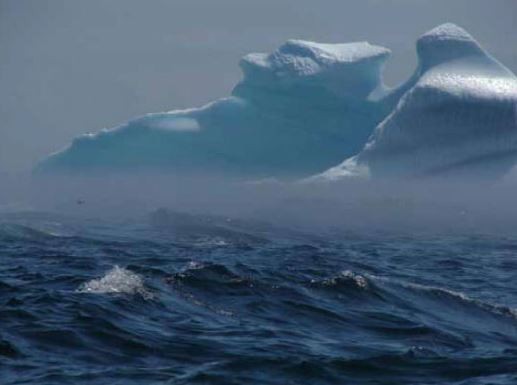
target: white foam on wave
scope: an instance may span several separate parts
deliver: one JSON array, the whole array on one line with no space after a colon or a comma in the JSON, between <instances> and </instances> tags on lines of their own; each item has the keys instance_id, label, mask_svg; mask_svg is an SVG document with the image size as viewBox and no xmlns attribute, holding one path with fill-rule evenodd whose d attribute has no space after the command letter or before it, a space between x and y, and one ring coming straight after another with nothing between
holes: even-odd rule
<instances>
[{"instance_id":1,"label":"white foam on wave","mask_svg":"<svg viewBox=\"0 0 517 385\"><path fill-rule=\"evenodd\" d=\"M135 273L116 265L101 278L92 280L82 284L77 290L78 292L85 293L108 294L113 293L138 294L146 298L151 298L152 296L150 292L145 287L142 277Z\"/></svg>"},{"instance_id":2,"label":"white foam on wave","mask_svg":"<svg viewBox=\"0 0 517 385\"><path fill-rule=\"evenodd\" d=\"M366 277L362 275L353 272L349 270L344 270L346 271L341 271L338 275L331 278L325 279L323 281L319 281L323 286L336 286L340 280L344 279L352 281L358 288L363 289L369 289L369 283ZM318 283L319 280L312 279L310 283Z\"/></svg>"},{"instance_id":3,"label":"white foam on wave","mask_svg":"<svg viewBox=\"0 0 517 385\"><path fill-rule=\"evenodd\" d=\"M229 246L230 242L220 237L203 237L195 242L194 245L198 247L205 248L218 247L222 247Z\"/></svg>"},{"instance_id":4,"label":"white foam on wave","mask_svg":"<svg viewBox=\"0 0 517 385\"><path fill-rule=\"evenodd\" d=\"M499 304L487 302L473 298L461 292L437 286L420 284L419 283L407 282L393 278L383 277L371 274L364 274L368 279L379 283L385 283L398 285L406 289L417 291L433 295L445 297L455 300L461 303L472 305L488 312L517 319L517 308L514 308Z\"/></svg>"}]
</instances>

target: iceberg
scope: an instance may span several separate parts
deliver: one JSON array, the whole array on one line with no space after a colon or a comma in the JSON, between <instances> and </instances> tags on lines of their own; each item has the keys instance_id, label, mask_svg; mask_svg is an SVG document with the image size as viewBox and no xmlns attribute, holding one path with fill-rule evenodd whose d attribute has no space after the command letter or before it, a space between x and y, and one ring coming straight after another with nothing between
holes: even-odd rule
<instances>
[{"instance_id":1,"label":"iceberg","mask_svg":"<svg viewBox=\"0 0 517 385\"><path fill-rule=\"evenodd\" d=\"M418 65L413 75L399 86L389 90L382 82L383 67L390 54L388 49L365 42L325 44L299 40L289 40L272 53L254 53L247 55L239 62L244 76L229 95L199 108L149 114L117 127L78 137L66 148L49 156L37 165L36 171L82 174L91 173L150 171L170 174L227 176L254 179L284 178L318 180L337 180L354 176L383 177L414 177L440 175L498 176L507 172L517 162L517 77L484 50L472 36L456 25L447 23L430 30L417 40Z\"/></svg>"},{"instance_id":2,"label":"iceberg","mask_svg":"<svg viewBox=\"0 0 517 385\"><path fill-rule=\"evenodd\" d=\"M323 172L342 160L359 152L375 127L389 112L382 100L386 90L382 82L382 67L390 53L388 49L363 42L343 44L322 44L298 40L289 40L271 54L250 54L241 59L240 66L244 75L242 80L234 89L231 96L217 100L200 108L149 114L117 127L78 137L66 148L49 156L37 165L36 172L85 173L135 171L139 170L183 174L206 174L253 178L291 178L304 177Z\"/></svg>"},{"instance_id":3,"label":"iceberg","mask_svg":"<svg viewBox=\"0 0 517 385\"><path fill-rule=\"evenodd\" d=\"M394 109L375 129L362 151L316 177L317 180L338 180L352 176L381 177L409 177L434 176L498 177L510 170L517 161L517 80L515 75L485 51L473 37L460 27L449 23L436 27L419 38L416 45L419 64L413 76L398 88L386 93L383 103L394 103Z\"/></svg>"}]
</instances>

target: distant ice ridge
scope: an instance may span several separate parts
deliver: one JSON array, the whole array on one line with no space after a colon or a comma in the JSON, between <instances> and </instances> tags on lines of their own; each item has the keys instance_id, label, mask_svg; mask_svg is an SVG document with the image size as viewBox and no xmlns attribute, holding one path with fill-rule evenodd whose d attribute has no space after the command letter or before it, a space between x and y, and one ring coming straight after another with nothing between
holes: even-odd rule
<instances>
[{"instance_id":1,"label":"distant ice ridge","mask_svg":"<svg viewBox=\"0 0 517 385\"><path fill-rule=\"evenodd\" d=\"M390 50L363 42L344 44L321 44L291 39L271 54L249 54L239 62L245 76L229 97L220 99L201 108L149 114L118 127L79 137L66 148L48 157L36 167L38 171L85 173L146 170L180 173L225 175L250 178L289 177L304 177L323 171L360 150L376 125L387 113L377 97L385 90L381 80L381 70Z\"/></svg>"},{"instance_id":2,"label":"distant ice ridge","mask_svg":"<svg viewBox=\"0 0 517 385\"><path fill-rule=\"evenodd\" d=\"M270 54L248 54L240 62L244 77L229 96L200 108L147 115L115 128L79 137L67 148L48 157L37 166L37 171L85 173L128 172L143 170L181 174L223 175L250 179L285 178L303 178L315 175L311 180L338 180L352 176L389 177L409 177L448 174L491 177L503 174L513 166L517 159L517 78L489 54L465 31L456 25L448 23L439 26L421 36L417 41L418 67L410 79L397 88L387 90L382 81L383 66L390 53L388 49L363 42L340 44L325 44L291 39Z\"/></svg>"},{"instance_id":3,"label":"distant ice ridge","mask_svg":"<svg viewBox=\"0 0 517 385\"><path fill-rule=\"evenodd\" d=\"M444 24L424 34L417 42L419 65L414 75L399 89L392 92L403 94L393 111L379 124L361 152L322 174L320 178L334 180L357 175L376 177L411 177L429 175L479 176L492 177L505 174L517 161L517 79L511 72L490 55L464 30L453 24Z\"/></svg>"},{"instance_id":4,"label":"distant ice ridge","mask_svg":"<svg viewBox=\"0 0 517 385\"><path fill-rule=\"evenodd\" d=\"M99 294L112 293L138 294L148 299L151 295L145 288L142 278L138 275L124 268L115 265L111 270L106 273L102 278L94 279L83 284L78 288L78 292L87 293L95 293Z\"/></svg>"}]
</instances>

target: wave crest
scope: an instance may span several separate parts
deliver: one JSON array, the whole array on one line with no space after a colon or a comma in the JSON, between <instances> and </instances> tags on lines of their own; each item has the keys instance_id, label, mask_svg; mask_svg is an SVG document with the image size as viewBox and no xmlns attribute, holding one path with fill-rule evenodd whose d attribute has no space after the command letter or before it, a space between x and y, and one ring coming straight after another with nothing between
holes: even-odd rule
<instances>
[{"instance_id":1,"label":"wave crest","mask_svg":"<svg viewBox=\"0 0 517 385\"><path fill-rule=\"evenodd\" d=\"M135 295L136 294L140 295L145 298L151 298L152 296L150 292L145 287L144 282L141 276L124 268L115 265L112 269L107 272L102 278L92 280L82 284L77 290L78 292L85 293L94 293L98 294L113 293L119 293Z\"/></svg>"}]
</instances>

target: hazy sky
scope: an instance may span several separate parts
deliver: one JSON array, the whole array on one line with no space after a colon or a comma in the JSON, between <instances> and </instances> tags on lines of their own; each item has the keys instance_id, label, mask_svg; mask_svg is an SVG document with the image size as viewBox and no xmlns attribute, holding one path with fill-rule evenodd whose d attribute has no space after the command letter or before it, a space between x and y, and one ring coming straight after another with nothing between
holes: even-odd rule
<instances>
[{"instance_id":1,"label":"hazy sky","mask_svg":"<svg viewBox=\"0 0 517 385\"><path fill-rule=\"evenodd\" d=\"M112 126L144 113L196 106L228 94L241 76L237 63L241 56L251 51L270 51L289 38L298 38L327 42L343 42L365 40L391 48L394 53L386 69L386 80L390 85L403 80L413 71L415 64L414 42L420 34L440 23L452 21L467 29L496 57L512 70L517 73L517 0L254 0L0 0L0 172L29 169L42 156L63 146L78 134Z\"/></svg>"}]
</instances>

